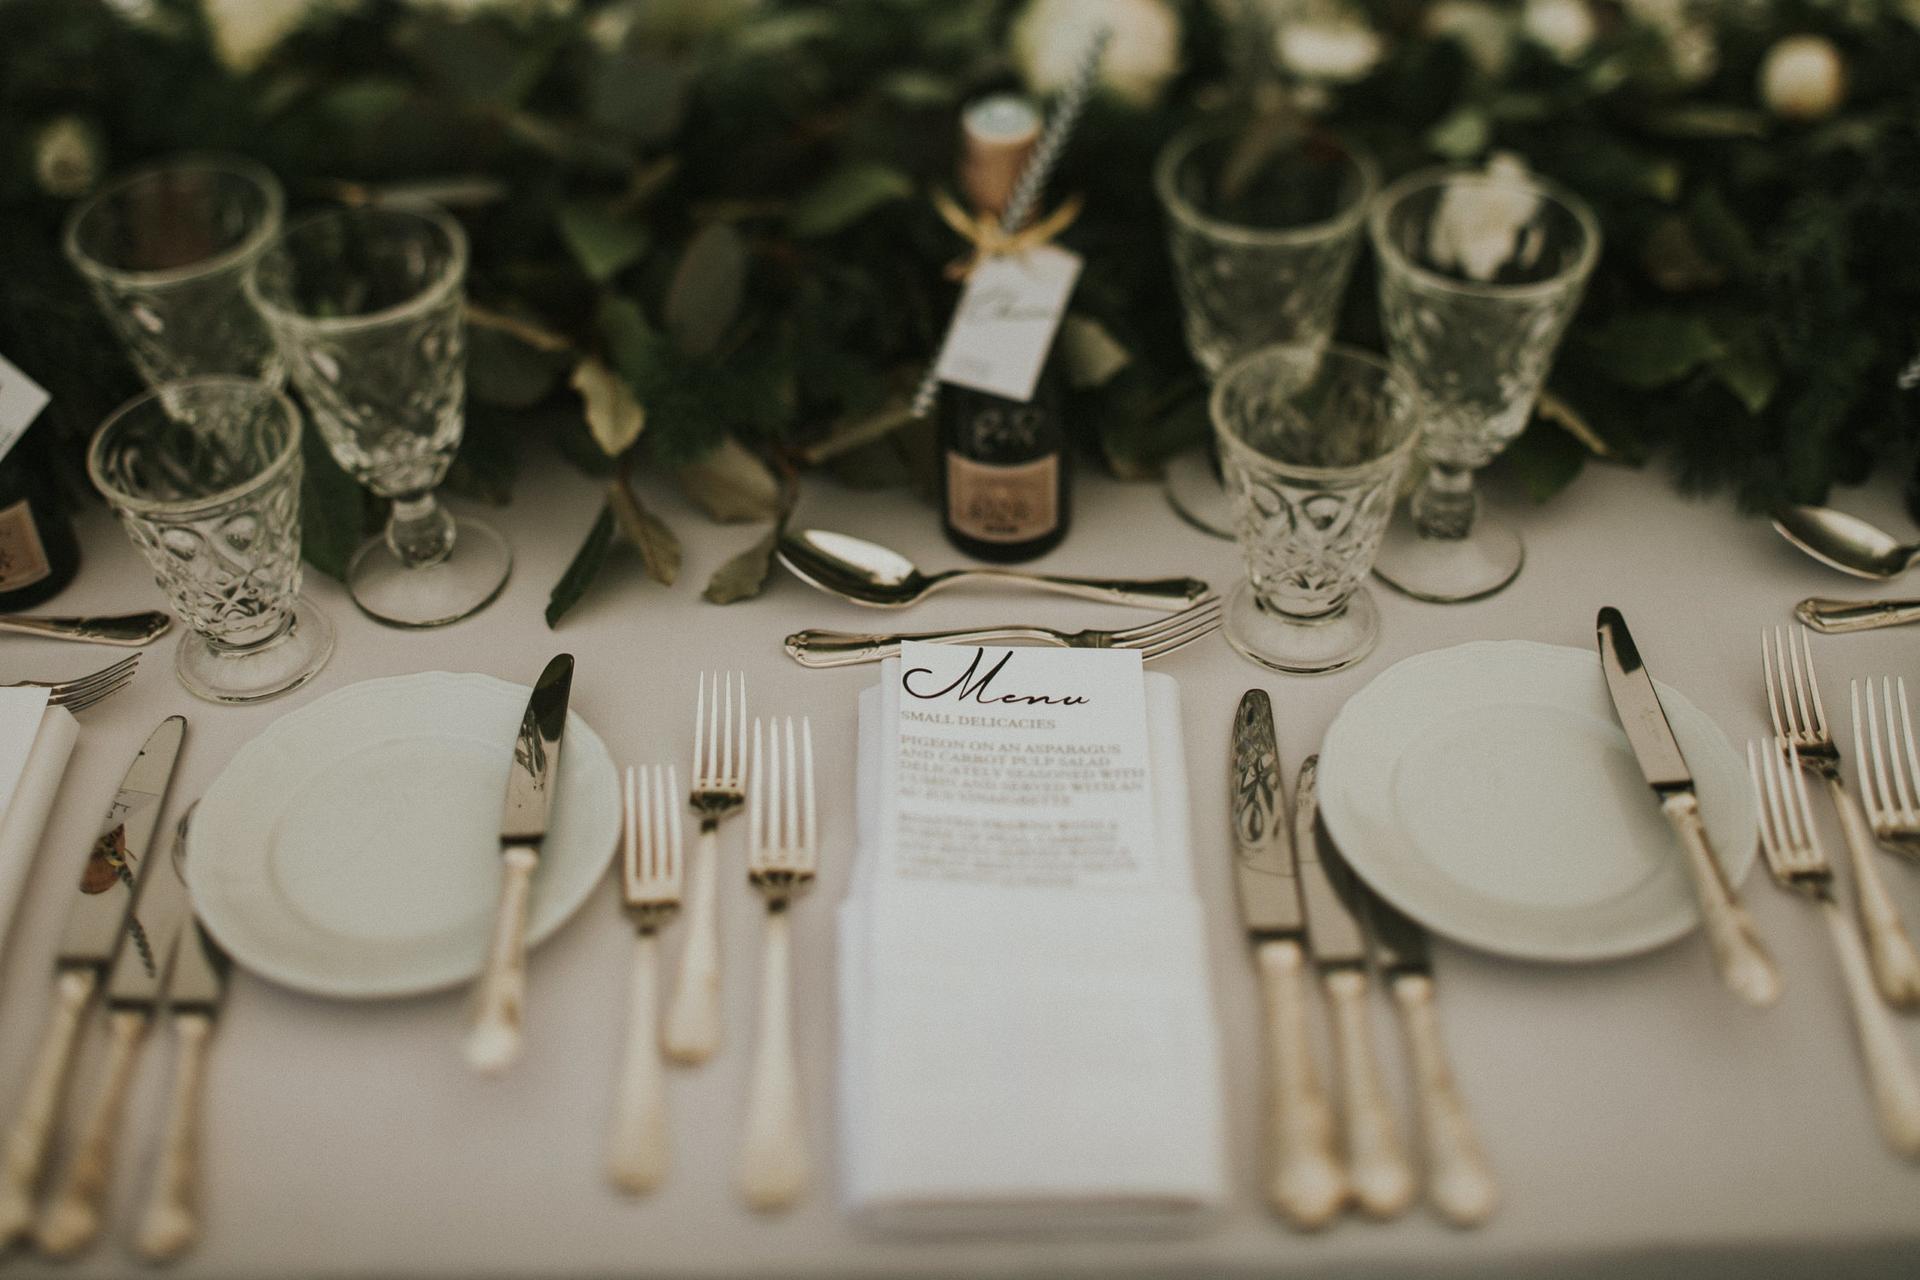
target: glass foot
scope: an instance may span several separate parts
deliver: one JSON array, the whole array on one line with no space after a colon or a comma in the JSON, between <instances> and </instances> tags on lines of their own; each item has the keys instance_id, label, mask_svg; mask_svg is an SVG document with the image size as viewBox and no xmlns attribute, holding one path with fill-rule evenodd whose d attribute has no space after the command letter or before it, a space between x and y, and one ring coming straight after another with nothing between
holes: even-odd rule
<instances>
[{"instance_id":1,"label":"glass foot","mask_svg":"<svg viewBox=\"0 0 1920 1280\"><path fill-rule=\"evenodd\" d=\"M334 626L314 604L303 597L295 599L290 626L278 636L250 649L217 648L203 636L191 631L182 636L176 650L175 667L179 680L194 695L210 701L233 704L261 701L301 686L324 666L335 648Z\"/></svg>"},{"instance_id":2,"label":"glass foot","mask_svg":"<svg viewBox=\"0 0 1920 1280\"><path fill-rule=\"evenodd\" d=\"M1231 540L1234 536L1232 504L1208 448L1201 446L1182 453L1169 460L1165 467L1164 484L1168 500L1179 515L1190 524L1215 537Z\"/></svg>"},{"instance_id":3,"label":"glass foot","mask_svg":"<svg viewBox=\"0 0 1920 1280\"><path fill-rule=\"evenodd\" d=\"M499 596L511 570L511 552L499 534L483 522L456 518L454 548L444 560L417 568L407 568L395 557L382 537L371 539L356 552L348 568L347 587L357 607L378 622L402 628L429 628L453 623L480 610Z\"/></svg>"},{"instance_id":4,"label":"glass foot","mask_svg":"<svg viewBox=\"0 0 1920 1280\"><path fill-rule=\"evenodd\" d=\"M1356 591L1340 614L1309 620L1290 617L1262 607L1250 582L1242 582L1227 602L1223 629L1230 644L1244 656L1272 670L1294 674L1315 674L1340 670L1368 656L1379 636L1379 610L1364 587Z\"/></svg>"},{"instance_id":5,"label":"glass foot","mask_svg":"<svg viewBox=\"0 0 1920 1280\"><path fill-rule=\"evenodd\" d=\"M1404 513L1390 524L1375 562L1374 573L1388 585L1409 596L1430 602L1451 603L1478 600L1500 591L1517 577L1524 560L1524 549L1518 533L1510 526L1481 514L1466 537L1455 539L1423 537Z\"/></svg>"}]
</instances>

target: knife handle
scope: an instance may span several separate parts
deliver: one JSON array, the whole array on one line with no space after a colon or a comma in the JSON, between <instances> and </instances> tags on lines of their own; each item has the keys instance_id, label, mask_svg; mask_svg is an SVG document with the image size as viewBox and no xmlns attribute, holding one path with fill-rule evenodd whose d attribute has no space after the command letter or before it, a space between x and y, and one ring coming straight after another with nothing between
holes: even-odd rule
<instances>
[{"instance_id":1,"label":"knife handle","mask_svg":"<svg viewBox=\"0 0 1920 1280\"><path fill-rule=\"evenodd\" d=\"M746 1205L758 1211L776 1211L792 1206L804 1193L811 1173L801 1112L791 1015L790 935L789 918L784 904L773 904L766 914L759 1015L744 1138L735 1183Z\"/></svg>"},{"instance_id":2,"label":"knife handle","mask_svg":"<svg viewBox=\"0 0 1920 1280\"><path fill-rule=\"evenodd\" d=\"M1390 990L1399 1013L1411 1064L1429 1196L1434 1209L1449 1223L1463 1227L1477 1226L1490 1216L1499 1200L1495 1180L1451 1071L1434 1006L1432 980L1424 974L1408 973L1391 979Z\"/></svg>"},{"instance_id":3,"label":"knife handle","mask_svg":"<svg viewBox=\"0 0 1920 1280\"><path fill-rule=\"evenodd\" d=\"M4 1188L0 1190L0 1251L27 1235L33 1224L36 1197L45 1176L46 1159L65 1092L84 1014L97 987L98 975L93 968L70 968L59 971L55 985L55 1001L20 1111L6 1140L4 1170Z\"/></svg>"},{"instance_id":4,"label":"knife handle","mask_svg":"<svg viewBox=\"0 0 1920 1280\"><path fill-rule=\"evenodd\" d=\"M1874 600L1860 601L1820 598L1808 598L1799 602L1794 609L1796 616L1809 627L1824 634L1841 634L1909 624L1920 620L1920 600Z\"/></svg>"},{"instance_id":5,"label":"knife handle","mask_svg":"<svg viewBox=\"0 0 1920 1280\"><path fill-rule=\"evenodd\" d=\"M616 1095L613 1133L607 1160L607 1175L617 1189L636 1196L655 1189L664 1178L669 1158L664 1075L657 1036L656 995L657 943L651 929L636 935L630 983L627 1041Z\"/></svg>"},{"instance_id":6,"label":"knife handle","mask_svg":"<svg viewBox=\"0 0 1920 1280\"><path fill-rule=\"evenodd\" d=\"M1680 838L1716 966L1727 988L1746 1002L1757 1007L1771 1006L1778 998L1781 984L1775 966L1759 940L1751 919L1737 901L1710 846L1699 811L1697 795L1690 791L1675 791L1662 800L1662 811Z\"/></svg>"},{"instance_id":7,"label":"knife handle","mask_svg":"<svg viewBox=\"0 0 1920 1280\"><path fill-rule=\"evenodd\" d=\"M1883 998L1896 1008L1909 1009L1920 1003L1920 958L1907 934L1903 920L1880 875L1877 864L1877 842L1865 815L1836 773L1828 778L1829 790L1841 822L1854 881L1855 904L1874 980Z\"/></svg>"},{"instance_id":8,"label":"knife handle","mask_svg":"<svg viewBox=\"0 0 1920 1280\"><path fill-rule=\"evenodd\" d=\"M1259 943L1255 951L1266 1011L1269 1127L1267 1195L1272 1206L1298 1228L1315 1230L1330 1223L1347 1200L1347 1179L1337 1154L1334 1116L1326 1093L1322 1090L1308 1045L1306 959L1298 940L1274 939Z\"/></svg>"},{"instance_id":9,"label":"knife handle","mask_svg":"<svg viewBox=\"0 0 1920 1280\"><path fill-rule=\"evenodd\" d=\"M75 1256L93 1242L100 1230L105 1200L109 1187L121 1115L149 1017L144 1010L116 1009L108 1016L109 1046L104 1074L61 1185L36 1233L36 1243L42 1252L57 1259Z\"/></svg>"},{"instance_id":10,"label":"knife handle","mask_svg":"<svg viewBox=\"0 0 1920 1280\"><path fill-rule=\"evenodd\" d=\"M155 1262L169 1261L183 1254L198 1237L200 1138L206 1052L213 1021L206 1012L177 1012L172 1019L176 1053L169 1112L155 1178L135 1239L135 1248L142 1258Z\"/></svg>"},{"instance_id":11,"label":"knife handle","mask_svg":"<svg viewBox=\"0 0 1920 1280\"><path fill-rule=\"evenodd\" d=\"M705 1062L717 1051L721 1036L720 991L717 904L718 820L706 817L702 822L686 905L688 928L664 1035L665 1050L674 1061L691 1066Z\"/></svg>"},{"instance_id":12,"label":"knife handle","mask_svg":"<svg viewBox=\"0 0 1920 1280\"><path fill-rule=\"evenodd\" d=\"M1414 1173L1379 1074L1373 1047L1367 996L1369 985L1366 973L1357 967L1329 971L1323 976L1334 1025L1348 1175L1356 1203L1366 1215L1385 1221L1407 1210L1414 1197Z\"/></svg>"},{"instance_id":13,"label":"knife handle","mask_svg":"<svg viewBox=\"0 0 1920 1280\"><path fill-rule=\"evenodd\" d=\"M512 846L502 853L503 874L495 925L480 988L475 1022L465 1048L470 1066L485 1074L496 1074L510 1065L520 1052L526 981L526 925L533 878L539 855L527 846Z\"/></svg>"}]
</instances>

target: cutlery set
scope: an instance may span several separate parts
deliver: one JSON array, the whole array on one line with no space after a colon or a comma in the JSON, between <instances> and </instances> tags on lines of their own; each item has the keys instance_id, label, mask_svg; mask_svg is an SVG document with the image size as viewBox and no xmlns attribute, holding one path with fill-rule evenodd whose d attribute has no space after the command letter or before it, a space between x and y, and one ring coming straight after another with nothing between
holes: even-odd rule
<instances>
[{"instance_id":1,"label":"cutlery set","mask_svg":"<svg viewBox=\"0 0 1920 1280\"><path fill-rule=\"evenodd\" d=\"M185 718L173 715L152 732L120 786L90 851L56 956L55 1005L5 1149L4 1185L0 1185L0 1248L29 1237L48 1257L74 1257L96 1241L104 1222L124 1106L147 1034L164 1010L172 1023L175 1046L172 1087L156 1172L132 1242L138 1254L159 1262L182 1254L197 1237L199 1116L207 1046L224 994L227 960L196 919L182 874L190 808L163 852L154 838L185 733ZM109 1041L103 1071L71 1143L60 1142L67 1087L96 994L105 1006ZM42 1205L53 1157L65 1145L65 1168Z\"/></svg>"}]
</instances>

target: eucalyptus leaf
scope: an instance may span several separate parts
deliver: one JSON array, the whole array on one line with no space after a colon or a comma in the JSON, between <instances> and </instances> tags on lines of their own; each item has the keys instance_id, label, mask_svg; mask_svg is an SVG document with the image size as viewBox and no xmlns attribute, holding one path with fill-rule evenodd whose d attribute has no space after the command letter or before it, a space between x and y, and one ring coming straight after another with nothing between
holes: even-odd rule
<instances>
[{"instance_id":1,"label":"eucalyptus leaf","mask_svg":"<svg viewBox=\"0 0 1920 1280\"><path fill-rule=\"evenodd\" d=\"M1589 335L1585 343L1599 366L1615 380L1632 387L1650 390L1670 385L1721 353L1721 344L1712 327L1697 314L1663 310L1630 312L1617 315L1598 331Z\"/></svg>"},{"instance_id":2,"label":"eucalyptus leaf","mask_svg":"<svg viewBox=\"0 0 1920 1280\"><path fill-rule=\"evenodd\" d=\"M746 279L747 259L745 243L731 225L717 221L701 229L686 246L668 289L664 310L666 325L680 350L688 356L705 356L716 346L738 313Z\"/></svg>"},{"instance_id":3,"label":"eucalyptus leaf","mask_svg":"<svg viewBox=\"0 0 1920 1280\"><path fill-rule=\"evenodd\" d=\"M638 146L652 147L666 141L681 127L692 77L687 66L640 45L628 45L599 60L587 77L587 109L589 119L598 126L616 132Z\"/></svg>"},{"instance_id":4,"label":"eucalyptus leaf","mask_svg":"<svg viewBox=\"0 0 1920 1280\"><path fill-rule=\"evenodd\" d=\"M470 401L510 409L530 408L551 393L565 364L564 358L530 345L508 330L480 325L468 325L467 387Z\"/></svg>"},{"instance_id":5,"label":"eucalyptus leaf","mask_svg":"<svg viewBox=\"0 0 1920 1280\"><path fill-rule=\"evenodd\" d=\"M1126 367L1133 357L1099 321L1076 313L1070 313L1063 322L1060 339L1070 383L1076 388L1084 389L1102 386Z\"/></svg>"},{"instance_id":6,"label":"eucalyptus leaf","mask_svg":"<svg viewBox=\"0 0 1920 1280\"><path fill-rule=\"evenodd\" d=\"M671 585L677 578L681 565L682 553L679 541L670 528L644 507L623 474L616 477L609 487L609 504L621 530L640 552L648 575L663 585Z\"/></svg>"},{"instance_id":7,"label":"eucalyptus leaf","mask_svg":"<svg viewBox=\"0 0 1920 1280\"><path fill-rule=\"evenodd\" d=\"M604 282L641 258L646 251L650 238L646 227L639 222L619 217L593 205L569 204L561 207L556 216L557 227L565 244L588 277L596 282Z\"/></svg>"},{"instance_id":8,"label":"eucalyptus leaf","mask_svg":"<svg viewBox=\"0 0 1920 1280\"><path fill-rule=\"evenodd\" d=\"M910 176L897 168L879 163L852 163L839 168L799 197L790 213L789 224L794 234L806 238L826 236L852 225L883 205L912 195L915 188Z\"/></svg>"},{"instance_id":9,"label":"eucalyptus leaf","mask_svg":"<svg viewBox=\"0 0 1920 1280\"><path fill-rule=\"evenodd\" d=\"M816 465L878 441L914 421L911 403L906 397L897 397L875 412L854 417L835 425L825 437L810 444L803 452L803 460L809 465Z\"/></svg>"},{"instance_id":10,"label":"eucalyptus leaf","mask_svg":"<svg viewBox=\"0 0 1920 1280\"><path fill-rule=\"evenodd\" d=\"M1504 471L1517 477L1534 502L1544 502L1563 490L1581 472L1588 454L1580 443L1565 431L1541 430L1537 425L1522 433L1504 453L1499 464Z\"/></svg>"},{"instance_id":11,"label":"eucalyptus leaf","mask_svg":"<svg viewBox=\"0 0 1920 1280\"><path fill-rule=\"evenodd\" d=\"M762 461L733 438L728 436L719 446L702 457L679 468L676 476L682 490L714 520L724 523L741 523L773 517L781 508L781 484Z\"/></svg>"},{"instance_id":12,"label":"eucalyptus leaf","mask_svg":"<svg viewBox=\"0 0 1920 1280\"><path fill-rule=\"evenodd\" d=\"M646 420L645 411L626 380L595 357L584 357L575 367L569 383L584 402L584 414L595 442L608 457L618 457L630 448L643 432Z\"/></svg>"},{"instance_id":13,"label":"eucalyptus leaf","mask_svg":"<svg viewBox=\"0 0 1920 1280\"><path fill-rule=\"evenodd\" d=\"M603 568L614 541L616 530L616 521L611 501L603 504L583 543L552 590L544 616L550 629L556 627L563 616L577 604Z\"/></svg>"},{"instance_id":14,"label":"eucalyptus leaf","mask_svg":"<svg viewBox=\"0 0 1920 1280\"><path fill-rule=\"evenodd\" d=\"M727 561L714 574L703 591L703 598L711 603L724 605L759 596L764 590L771 572L775 551L784 528L783 520L770 527L760 539Z\"/></svg>"}]
</instances>

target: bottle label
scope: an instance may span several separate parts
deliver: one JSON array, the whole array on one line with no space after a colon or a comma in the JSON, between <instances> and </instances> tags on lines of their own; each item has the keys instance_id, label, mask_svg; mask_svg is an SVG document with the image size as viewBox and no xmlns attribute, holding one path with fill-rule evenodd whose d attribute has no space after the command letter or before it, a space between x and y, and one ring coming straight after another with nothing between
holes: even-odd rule
<instances>
[{"instance_id":1,"label":"bottle label","mask_svg":"<svg viewBox=\"0 0 1920 1280\"><path fill-rule=\"evenodd\" d=\"M1054 454L1031 462L1008 466L985 464L949 452L946 458L948 486L948 520L956 532L983 542L1014 544L1031 541L1051 533L1058 526L1059 456Z\"/></svg>"},{"instance_id":2,"label":"bottle label","mask_svg":"<svg viewBox=\"0 0 1920 1280\"><path fill-rule=\"evenodd\" d=\"M0 511L0 592L9 592L30 586L48 577L52 569L27 500L22 499Z\"/></svg>"},{"instance_id":3,"label":"bottle label","mask_svg":"<svg viewBox=\"0 0 1920 1280\"><path fill-rule=\"evenodd\" d=\"M0 356L0 460L4 458L49 400L48 393L11 362Z\"/></svg>"},{"instance_id":4,"label":"bottle label","mask_svg":"<svg viewBox=\"0 0 1920 1280\"><path fill-rule=\"evenodd\" d=\"M976 266L969 278L935 368L935 376L942 381L1025 403L1032 398L1082 264L1078 254L1046 244L1022 253L992 257Z\"/></svg>"}]
</instances>

